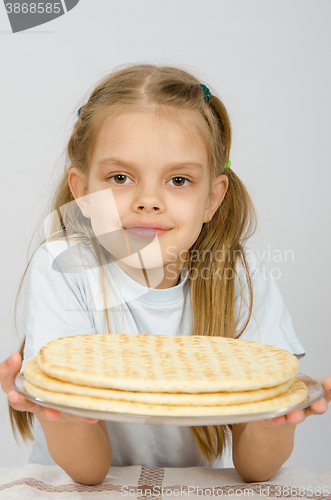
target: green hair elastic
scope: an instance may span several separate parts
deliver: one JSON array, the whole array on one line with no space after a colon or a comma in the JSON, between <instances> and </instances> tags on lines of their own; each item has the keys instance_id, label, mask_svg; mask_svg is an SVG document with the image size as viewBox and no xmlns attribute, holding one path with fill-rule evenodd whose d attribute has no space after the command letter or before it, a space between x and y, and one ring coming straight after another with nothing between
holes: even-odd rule
<instances>
[{"instance_id":1,"label":"green hair elastic","mask_svg":"<svg viewBox=\"0 0 331 500\"><path fill-rule=\"evenodd\" d=\"M230 168L231 166L231 162L229 158L227 162L224 166L224 169Z\"/></svg>"},{"instance_id":2,"label":"green hair elastic","mask_svg":"<svg viewBox=\"0 0 331 500\"><path fill-rule=\"evenodd\" d=\"M204 92L204 98L206 102L208 102L212 96L210 91L207 86L203 85L205 84L201 84L199 85L203 88Z\"/></svg>"}]
</instances>

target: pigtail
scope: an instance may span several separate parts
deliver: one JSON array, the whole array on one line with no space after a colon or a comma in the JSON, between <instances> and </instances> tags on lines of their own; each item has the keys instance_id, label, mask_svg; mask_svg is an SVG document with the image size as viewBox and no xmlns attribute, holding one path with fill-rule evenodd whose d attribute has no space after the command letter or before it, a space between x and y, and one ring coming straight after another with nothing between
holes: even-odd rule
<instances>
[{"instance_id":1,"label":"pigtail","mask_svg":"<svg viewBox=\"0 0 331 500\"><path fill-rule=\"evenodd\" d=\"M239 337L243 332L248 324L252 313L253 299L252 285L247 262L244 251L244 244L256 230L256 214L250 197L245 187L233 170L227 167L231 145L231 129L229 117L223 103L213 95L205 112L206 120L213 137L218 136L218 140L213 139L215 147L211 150L212 162L212 177L215 178L219 175L227 175L229 182L228 189L220 206L215 213L211 221L205 223L197 240L190 250L187 258L188 272L191 277L190 286L193 321L192 335L222 336L232 338ZM231 426L212 426L213 431L208 427L190 427L202 456L210 462L218 457L222 456L225 446L229 444L231 436ZM235 291L235 279L237 275L237 266L240 262L246 275L249 294L248 315L243 329L237 334L236 330Z\"/></svg>"}]
</instances>

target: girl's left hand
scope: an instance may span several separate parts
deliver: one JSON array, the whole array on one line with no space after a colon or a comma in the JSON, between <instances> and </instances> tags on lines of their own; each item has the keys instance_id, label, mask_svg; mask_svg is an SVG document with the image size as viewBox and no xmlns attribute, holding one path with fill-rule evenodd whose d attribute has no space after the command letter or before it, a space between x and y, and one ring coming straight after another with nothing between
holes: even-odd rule
<instances>
[{"instance_id":1,"label":"girl's left hand","mask_svg":"<svg viewBox=\"0 0 331 500\"><path fill-rule=\"evenodd\" d=\"M304 421L307 416L314 415L324 414L328 408L328 404L331 400L331 375L330 375L323 378L323 380L315 379L322 383L325 394L325 396L319 400L315 402L310 406L304 409L293 411L283 416L276 417L270 420L272 423L277 426L283 425L286 421L294 424L298 424Z\"/></svg>"}]
</instances>

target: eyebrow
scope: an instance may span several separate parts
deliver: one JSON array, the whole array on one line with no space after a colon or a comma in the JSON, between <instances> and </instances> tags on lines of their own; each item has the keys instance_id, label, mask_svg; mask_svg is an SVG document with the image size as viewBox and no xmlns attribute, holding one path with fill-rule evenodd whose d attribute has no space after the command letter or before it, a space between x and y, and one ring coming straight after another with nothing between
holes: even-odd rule
<instances>
[{"instance_id":1,"label":"eyebrow","mask_svg":"<svg viewBox=\"0 0 331 500\"><path fill-rule=\"evenodd\" d=\"M98 161L97 164L98 167L103 167L115 164L123 167L136 169L136 165L132 162L128 161L125 161L115 157L110 157ZM175 163L171 163L165 166L166 169L181 169L186 167L203 168L203 165L197 162L189 161L191 160L183 162Z\"/></svg>"}]
</instances>

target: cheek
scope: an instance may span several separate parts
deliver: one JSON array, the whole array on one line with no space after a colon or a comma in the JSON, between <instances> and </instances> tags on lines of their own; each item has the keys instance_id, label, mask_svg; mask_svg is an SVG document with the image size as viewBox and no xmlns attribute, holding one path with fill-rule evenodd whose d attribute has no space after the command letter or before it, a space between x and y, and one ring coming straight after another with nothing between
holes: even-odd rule
<instances>
[{"instance_id":1,"label":"cheek","mask_svg":"<svg viewBox=\"0 0 331 500\"><path fill-rule=\"evenodd\" d=\"M174 216L175 216L182 227L186 227L192 229L192 227L196 227L202 225L205 212L205 200L198 197L194 197L189 203L180 204L174 212Z\"/></svg>"},{"instance_id":2,"label":"cheek","mask_svg":"<svg viewBox=\"0 0 331 500\"><path fill-rule=\"evenodd\" d=\"M110 232L120 225L120 217L113 194L111 189L104 189L104 190L93 192L88 195L89 200L91 223L94 232L96 236Z\"/></svg>"},{"instance_id":3,"label":"cheek","mask_svg":"<svg viewBox=\"0 0 331 500\"><path fill-rule=\"evenodd\" d=\"M123 196L122 192L120 196L115 190L112 191L113 197L113 202L116 208L117 214L118 214L119 222L124 222L125 216L130 215L131 209L131 200L129 196Z\"/></svg>"},{"instance_id":4,"label":"cheek","mask_svg":"<svg viewBox=\"0 0 331 500\"><path fill-rule=\"evenodd\" d=\"M181 246L181 248L188 250L195 242L198 238L200 234L202 228L203 220L203 213L197 208L197 204L191 207L191 209L184 212L178 212L176 221L180 230L179 234L181 239L177 241Z\"/></svg>"}]
</instances>

